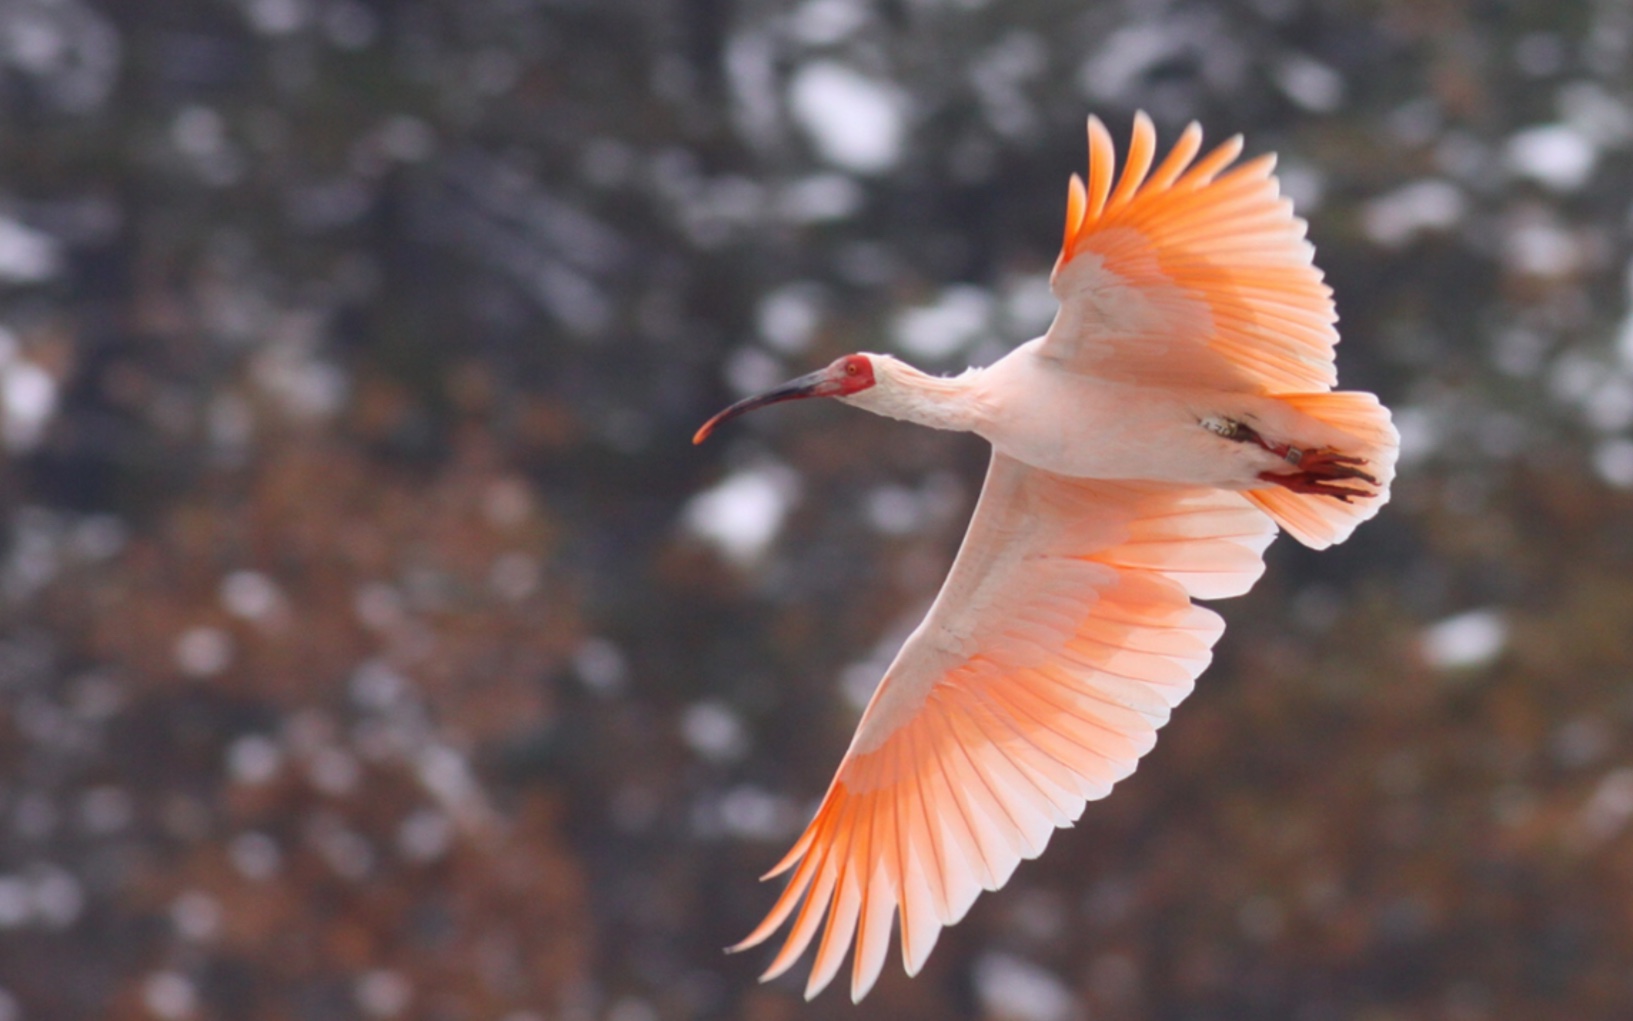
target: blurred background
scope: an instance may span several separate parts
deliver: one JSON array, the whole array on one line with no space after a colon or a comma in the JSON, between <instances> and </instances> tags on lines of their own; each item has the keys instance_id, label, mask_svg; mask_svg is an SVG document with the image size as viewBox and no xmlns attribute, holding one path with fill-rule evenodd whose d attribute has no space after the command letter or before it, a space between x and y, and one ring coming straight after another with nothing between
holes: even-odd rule
<instances>
[{"instance_id":1,"label":"blurred background","mask_svg":"<svg viewBox=\"0 0 1633 1021\"><path fill-rule=\"evenodd\" d=\"M1610 0L3 0L0 40L0 1021L84 1018L525 1021L847 1018L1390 1021L1633 1017L1633 94L1633 6ZM963 529L986 460L983 444L813 402L746 419L694 450L690 432L723 403L855 349L892 351L934 371L989 361L1046 327L1068 173L1084 166L1083 119L1094 110L1123 138L1138 107L1171 139L1188 119L1275 152L1338 295L1343 383L1383 394L1406 440L1394 504L1343 547L1315 556L1283 538L1254 594L1219 606L1230 623L1216 662L1138 772L945 936L923 975L908 982L895 961L861 1009L835 991L805 1006L792 979L756 986L768 951L722 956L766 911L777 888L757 883L810 814L889 655L935 591Z\"/></svg>"}]
</instances>

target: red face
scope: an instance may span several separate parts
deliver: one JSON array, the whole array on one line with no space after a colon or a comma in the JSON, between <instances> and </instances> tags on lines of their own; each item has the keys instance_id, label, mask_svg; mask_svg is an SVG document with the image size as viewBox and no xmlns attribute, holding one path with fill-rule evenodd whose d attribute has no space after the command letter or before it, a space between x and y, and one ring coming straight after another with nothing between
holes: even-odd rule
<instances>
[{"instance_id":1,"label":"red face","mask_svg":"<svg viewBox=\"0 0 1633 1021\"><path fill-rule=\"evenodd\" d=\"M867 355L853 354L839 358L830 365L826 373L831 381L830 385L836 388L830 393L824 393L823 396L840 396L852 394L873 387L876 381L872 364Z\"/></svg>"}]
</instances>

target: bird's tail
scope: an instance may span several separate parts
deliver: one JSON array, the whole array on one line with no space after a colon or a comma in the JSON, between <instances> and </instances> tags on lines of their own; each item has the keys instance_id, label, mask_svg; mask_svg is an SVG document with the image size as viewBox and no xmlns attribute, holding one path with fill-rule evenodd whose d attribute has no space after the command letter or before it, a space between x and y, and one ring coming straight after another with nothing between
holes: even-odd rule
<instances>
[{"instance_id":1,"label":"bird's tail","mask_svg":"<svg viewBox=\"0 0 1633 1021\"><path fill-rule=\"evenodd\" d=\"M1322 549L1345 540L1360 523L1373 517L1388 500L1400 441L1387 409L1369 392L1345 392L1277 394L1277 400L1353 438L1355 445L1335 452L1341 456L1360 459L1359 469L1376 480L1376 485L1358 480L1343 483L1346 487L1363 488L1365 493L1344 500L1318 492L1300 492L1281 484L1248 491L1243 495L1271 516L1281 528L1308 547Z\"/></svg>"}]
</instances>

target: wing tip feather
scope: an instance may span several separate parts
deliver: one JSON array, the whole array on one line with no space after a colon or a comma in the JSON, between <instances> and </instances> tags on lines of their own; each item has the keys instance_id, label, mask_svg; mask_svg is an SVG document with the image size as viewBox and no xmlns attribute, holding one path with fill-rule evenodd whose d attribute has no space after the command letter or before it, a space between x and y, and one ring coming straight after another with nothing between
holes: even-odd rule
<instances>
[{"instance_id":1,"label":"wing tip feather","mask_svg":"<svg viewBox=\"0 0 1633 1021\"><path fill-rule=\"evenodd\" d=\"M1090 113L1087 123L1087 131L1089 142L1089 158L1088 199L1085 222L1092 222L1098 219L1104 211L1115 167L1115 146L1110 134L1098 116Z\"/></svg>"}]
</instances>

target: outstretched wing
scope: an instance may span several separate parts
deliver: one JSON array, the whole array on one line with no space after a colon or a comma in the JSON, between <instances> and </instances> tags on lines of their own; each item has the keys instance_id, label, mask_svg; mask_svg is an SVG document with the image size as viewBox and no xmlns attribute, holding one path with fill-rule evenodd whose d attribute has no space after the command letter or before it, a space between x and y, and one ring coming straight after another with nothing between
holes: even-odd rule
<instances>
[{"instance_id":1,"label":"outstretched wing","mask_svg":"<svg viewBox=\"0 0 1633 1021\"><path fill-rule=\"evenodd\" d=\"M1201 127L1190 124L1160 166L1151 171L1157 141L1151 122L1143 113L1136 115L1127 163L1113 190L1114 155L1111 137L1097 118L1089 117L1089 177L1087 185L1074 174L1070 183L1064 244L1051 281L1061 307L1040 351L1081 372L1123 381L1266 393L1326 391L1335 384L1336 312L1305 236L1306 224L1293 215L1291 199L1280 198L1272 154L1258 157L1222 174L1241 152L1241 137L1233 137L1193 164L1201 144Z\"/></svg>"},{"instance_id":2,"label":"outstretched wing","mask_svg":"<svg viewBox=\"0 0 1633 1021\"><path fill-rule=\"evenodd\" d=\"M1236 493L1156 484L1071 479L1040 471L995 453L970 529L936 602L888 670L813 821L770 877L793 869L788 885L765 921L734 950L762 943L793 915L792 929L764 978L786 972L826 922L806 991L812 997L833 979L854 937L853 1000L865 995L882 969L894 915L900 913L903 960L910 975L922 966L943 927L960 920L980 890L1001 887L1021 860L1039 855L1054 828L1068 825L1130 772L1206 664L1223 626L1219 616L1190 600L1242 594L1257 578L1275 525Z\"/></svg>"}]
</instances>

